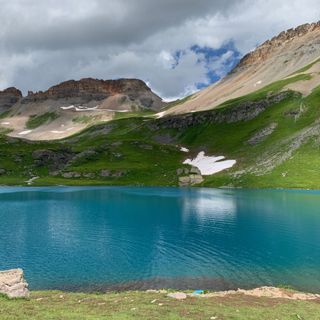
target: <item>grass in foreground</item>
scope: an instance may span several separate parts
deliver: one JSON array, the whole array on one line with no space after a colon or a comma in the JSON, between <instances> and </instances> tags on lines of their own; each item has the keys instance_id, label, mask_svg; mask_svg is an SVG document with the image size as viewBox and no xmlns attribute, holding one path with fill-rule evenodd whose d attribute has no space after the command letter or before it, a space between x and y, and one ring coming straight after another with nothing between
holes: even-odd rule
<instances>
[{"instance_id":1,"label":"grass in foreground","mask_svg":"<svg viewBox=\"0 0 320 320\"><path fill-rule=\"evenodd\" d=\"M39 319L43 320L50 319L112 319L116 320L125 319L138 319L142 320L153 319L165 319L176 320L191 319L195 320L200 319L237 319L241 320L256 319L262 320L267 319L292 320L306 319L311 320L319 319L320 311L320 301L295 301L282 299L262 298L239 295L210 298L201 298L195 297L180 301L166 297L166 294L141 292L135 291L116 293L98 294L70 293L55 291L32 292L30 299L24 299L10 300L4 297L0 297L0 319Z\"/></svg>"}]
</instances>

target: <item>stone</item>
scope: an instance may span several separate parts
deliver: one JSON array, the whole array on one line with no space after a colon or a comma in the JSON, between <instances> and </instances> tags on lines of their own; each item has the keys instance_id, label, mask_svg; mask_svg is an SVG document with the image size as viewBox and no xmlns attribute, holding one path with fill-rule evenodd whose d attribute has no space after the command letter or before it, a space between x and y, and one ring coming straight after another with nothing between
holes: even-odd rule
<instances>
[{"instance_id":1,"label":"stone","mask_svg":"<svg viewBox=\"0 0 320 320\"><path fill-rule=\"evenodd\" d=\"M276 129L277 125L277 123L271 123L270 125L262 129L254 134L248 141L249 144L251 145L255 145L263 141Z\"/></svg>"},{"instance_id":2,"label":"stone","mask_svg":"<svg viewBox=\"0 0 320 320\"><path fill-rule=\"evenodd\" d=\"M94 178L95 176L95 174L93 173L83 173L83 177L88 178Z\"/></svg>"},{"instance_id":3,"label":"stone","mask_svg":"<svg viewBox=\"0 0 320 320\"><path fill-rule=\"evenodd\" d=\"M204 180L202 176L198 174L196 174L188 176L190 177L190 181L191 185L196 184L202 183Z\"/></svg>"},{"instance_id":4,"label":"stone","mask_svg":"<svg viewBox=\"0 0 320 320\"><path fill-rule=\"evenodd\" d=\"M179 186L184 187L196 184L202 183L204 181L203 177L199 174L189 174L191 175L179 177L178 183L179 181Z\"/></svg>"},{"instance_id":5,"label":"stone","mask_svg":"<svg viewBox=\"0 0 320 320\"><path fill-rule=\"evenodd\" d=\"M179 177L179 186L183 187L185 186L189 186L190 184L190 177L188 176L181 176L183 177Z\"/></svg>"},{"instance_id":6,"label":"stone","mask_svg":"<svg viewBox=\"0 0 320 320\"><path fill-rule=\"evenodd\" d=\"M4 271L0 271L0 293L5 295L9 297L10 298L25 298L29 297L28 283L25 281L24 276L23 270L19 268L20 269L13 269Z\"/></svg>"},{"instance_id":7,"label":"stone","mask_svg":"<svg viewBox=\"0 0 320 320\"><path fill-rule=\"evenodd\" d=\"M76 163L78 160L87 161L93 159L95 159L93 158L99 154L94 150L90 149L87 150L83 151L75 155L72 159L72 163Z\"/></svg>"},{"instance_id":8,"label":"stone","mask_svg":"<svg viewBox=\"0 0 320 320\"><path fill-rule=\"evenodd\" d=\"M119 171L115 171L112 173L112 177L120 177L124 176L127 172L128 171L122 170L117 170Z\"/></svg>"},{"instance_id":9,"label":"stone","mask_svg":"<svg viewBox=\"0 0 320 320\"><path fill-rule=\"evenodd\" d=\"M183 292L176 292L174 293L169 293L167 296L171 298L179 300L183 300L187 298L187 294Z\"/></svg>"},{"instance_id":10,"label":"stone","mask_svg":"<svg viewBox=\"0 0 320 320\"><path fill-rule=\"evenodd\" d=\"M153 148L153 146L151 145L145 144L139 145L140 148L147 150L152 150Z\"/></svg>"},{"instance_id":11,"label":"stone","mask_svg":"<svg viewBox=\"0 0 320 320\"><path fill-rule=\"evenodd\" d=\"M109 177L111 175L111 171L107 169L104 169L100 171L100 176L103 177Z\"/></svg>"},{"instance_id":12,"label":"stone","mask_svg":"<svg viewBox=\"0 0 320 320\"><path fill-rule=\"evenodd\" d=\"M51 171L55 171L60 170L67 166L69 162L74 156L71 150L66 149L56 150L43 149L39 149L32 152L32 157L34 160L35 165L39 167L48 166L50 170Z\"/></svg>"},{"instance_id":13,"label":"stone","mask_svg":"<svg viewBox=\"0 0 320 320\"><path fill-rule=\"evenodd\" d=\"M120 146L124 143L120 141L116 141L118 142L114 142L110 145L114 147Z\"/></svg>"},{"instance_id":14,"label":"stone","mask_svg":"<svg viewBox=\"0 0 320 320\"><path fill-rule=\"evenodd\" d=\"M179 176L183 174L184 172L184 168L178 168L176 171L177 175Z\"/></svg>"},{"instance_id":15,"label":"stone","mask_svg":"<svg viewBox=\"0 0 320 320\"><path fill-rule=\"evenodd\" d=\"M81 177L81 173L75 172L66 172L61 175L65 178L77 178Z\"/></svg>"},{"instance_id":16,"label":"stone","mask_svg":"<svg viewBox=\"0 0 320 320\"><path fill-rule=\"evenodd\" d=\"M6 174L6 170L2 168L0 168L0 175L2 175Z\"/></svg>"},{"instance_id":17,"label":"stone","mask_svg":"<svg viewBox=\"0 0 320 320\"><path fill-rule=\"evenodd\" d=\"M201 175L201 174L200 170L196 167L193 166L190 170L190 173L193 174Z\"/></svg>"}]
</instances>

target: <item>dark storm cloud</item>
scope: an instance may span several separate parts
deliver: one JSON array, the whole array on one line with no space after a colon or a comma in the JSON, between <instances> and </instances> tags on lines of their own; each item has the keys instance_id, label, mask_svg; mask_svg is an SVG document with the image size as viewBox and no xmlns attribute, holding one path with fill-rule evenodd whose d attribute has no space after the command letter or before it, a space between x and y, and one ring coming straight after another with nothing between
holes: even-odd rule
<instances>
[{"instance_id":1,"label":"dark storm cloud","mask_svg":"<svg viewBox=\"0 0 320 320\"><path fill-rule=\"evenodd\" d=\"M111 0L107 1L98 0L94 1L78 1L78 6L83 6L83 11L87 10L87 14L82 14L73 6L68 1L46 2L33 1L21 2L17 5L9 3L5 11L0 12L1 19L4 23L2 35L2 44L9 50L14 51L32 50L36 49L57 50L68 48L75 48L110 45L117 45L121 46L133 43L139 43L152 34L182 23L187 20L196 19L203 16L220 13L226 14L228 9L240 1L226 0L163 0L159 1L141 0ZM57 6L62 14L56 14Z\"/></svg>"},{"instance_id":2,"label":"dark storm cloud","mask_svg":"<svg viewBox=\"0 0 320 320\"><path fill-rule=\"evenodd\" d=\"M178 97L194 92L199 85L206 86L219 77L223 76L230 66L234 64L241 55L252 49L261 42L287 28L319 19L318 0L134 0L0 0L0 90L9 86L16 86L25 92L29 90L43 90L56 83L73 78L90 77L109 79L123 77L136 77L145 81L163 97ZM177 61L177 51L182 53ZM231 42L234 46L228 47ZM191 50L196 47L200 50Z\"/></svg>"}]
</instances>

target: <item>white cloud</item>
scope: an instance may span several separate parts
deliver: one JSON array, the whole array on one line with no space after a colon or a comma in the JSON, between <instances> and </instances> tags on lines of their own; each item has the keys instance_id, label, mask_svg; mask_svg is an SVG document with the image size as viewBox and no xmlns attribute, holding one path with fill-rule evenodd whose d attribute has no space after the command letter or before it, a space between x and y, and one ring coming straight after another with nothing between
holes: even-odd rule
<instances>
[{"instance_id":1,"label":"white cloud","mask_svg":"<svg viewBox=\"0 0 320 320\"><path fill-rule=\"evenodd\" d=\"M72 78L90 77L103 78L135 77L143 79L160 95L167 98L182 96L196 90L196 83L209 83L206 73L210 67L217 75L224 75L225 66L235 53L231 50L222 55L206 62L201 53L197 54L189 48L194 45L211 47L217 49L231 41L242 54L281 31L306 22L318 21L319 17L318 0L237 0L197 0L94 0L90 1L82 0L20 0L0 1L1 8L0 17L2 24L0 31L0 87L16 86L24 90L42 90L53 84ZM175 54L180 49L183 53L177 62Z\"/></svg>"}]
</instances>

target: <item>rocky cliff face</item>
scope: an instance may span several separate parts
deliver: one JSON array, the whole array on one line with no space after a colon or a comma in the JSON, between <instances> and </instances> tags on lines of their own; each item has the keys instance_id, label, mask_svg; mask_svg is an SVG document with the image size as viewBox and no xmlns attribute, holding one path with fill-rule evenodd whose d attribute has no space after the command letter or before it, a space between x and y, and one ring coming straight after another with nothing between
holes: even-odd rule
<instances>
[{"instance_id":1,"label":"rocky cliff face","mask_svg":"<svg viewBox=\"0 0 320 320\"><path fill-rule=\"evenodd\" d=\"M22 98L22 94L21 91L13 87L11 87L1 91L0 92L0 112L4 112L10 109L11 105L12 106Z\"/></svg>"},{"instance_id":2,"label":"rocky cliff face","mask_svg":"<svg viewBox=\"0 0 320 320\"><path fill-rule=\"evenodd\" d=\"M297 71L313 63L313 67L305 72L310 75L310 81L301 81L296 83L292 86L284 89L296 90L304 95L309 94L320 82L320 22L315 23L304 24L295 28L284 31L271 39L264 42L253 51L244 56L233 70L225 77L220 81L197 93L185 102L167 110L164 115L170 114L178 114L211 109L216 107L228 100L243 96L258 90L270 84L296 74Z\"/></svg>"},{"instance_id":3,"label":"rocky cliff face","mask_svg":"<svg viewBox=\"0 0 320 320\"><path fill-rule=\"evenodd\" d=\"M173 129L182 130L194 126L205 123L215 124L220 123L233 123L241 121L247 121L252 120L271 106L282 101L290 96L291 92L283 92L273 95L271 95L265 99L257 101L248 101L225 108L219 109L196 113L190 113L182 115L176 115L164 117L149 125L150 130Z\"/></svg>"},{"instance_id":4,"label":"rocky cliff face","mask_svg":"<svg viewBox=\"0 0 320 320\"><path fill-rule=\"evenodd\" d=\"M320 21L316 23L304 24L299 26L295 28L292 28L282 32L276 36L271 39L266 41L255 49L255 50L245 55L240 61L238 65L233 72L234 72L249 65L257 64L262 62L268 59L277 48L289 45L291 41L296 41L297 39L305 36L309 33L319 30L320 32ZM301 44L301 49L303 46Z\"/></svg>"},{"instance_id":5,"label":"rocky cliff face","mask_svg":"<svg viewBox=\"0 0 320 320\"><path fill-rule=\"evenodd\" d=\"M22 101L23 104L38 102L42 102L46 100L70 99L70 103L80 103L84 104L93 101L101 101L116 95L119 96L120 102L134 103L143 108L148 108L156 110L160 109L163 105L161 98L154 94L148 86L143 81L136 79L101 80L89 78L85 78L78 81L70 80L51 87L47 91L34 93L30 91L26 97Z\"/></svg>"}]
</instances>

